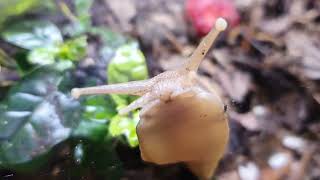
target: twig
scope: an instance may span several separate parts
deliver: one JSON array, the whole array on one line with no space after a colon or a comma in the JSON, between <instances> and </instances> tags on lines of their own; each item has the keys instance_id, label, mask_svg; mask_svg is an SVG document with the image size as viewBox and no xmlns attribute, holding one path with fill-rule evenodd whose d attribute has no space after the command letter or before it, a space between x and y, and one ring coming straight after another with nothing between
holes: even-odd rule
<instances>
[{"instance_id":1,"label":"twig","mask_svg":"<svg viewBox=\"0 0 320 180\"><path fill-rule=\"evenodd\" d=\"M310 164L310 162L314 153L316 149L315 145L310 147L308 147L308 149L304 152L298 168L297 167L297 171L291 175L290 180L299 180L304 179L304 177L306 173L307 169Z\"/></svg>"},{"instance_id":2,"label":"twig","mask_svg":"<svg viewBox=\"0 0 320 180\"><path fill-rule=\"evenodd\" d=\"M163 29L163 32L165 36L168 40L173 46L177 52L181 54L183 53L183 49L184 49L180 42L177 39L173 34L173 33L169 31L164 31Z\"/></svg>"},{"instance_id":3,"label":"twig","mask_svg":"<svg viewBox=\"0 0 320 180\"><path fill-rule=\"evenodd\" d=\"M72 22L73 22L73 23L78 21L77 17L75 16L65 2L58 2L58 5L63 14Z\"/></svg>"}]
</instances>

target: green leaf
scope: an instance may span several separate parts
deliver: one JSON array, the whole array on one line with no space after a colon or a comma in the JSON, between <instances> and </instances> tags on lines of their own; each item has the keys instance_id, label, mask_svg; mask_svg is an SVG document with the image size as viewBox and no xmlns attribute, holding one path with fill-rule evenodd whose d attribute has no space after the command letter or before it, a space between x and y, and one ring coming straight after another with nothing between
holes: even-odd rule
<instances>
[{"instance_id":1,"label":"green leaf","mask_svg":"<svg viewBox=\"0 0 320 180\"><path fill-rule=\"evenodd\" d=\"M46 47L44 48L37 48L31 51L28 55L28 61L32 64L45 65L49 65L54 63L55 61L55 57L59 50L57 47Z\"/></svg>"},{"instance_id":2,"label":"green leaf","mask_svg":"<svg viewBox=\"0 0 320 180\"><path fill-rule=\"evenodd\" d=\"M117 114L114 102L109 98L111 97L95 96L87 96L84 103L85 109L83 115L84 119L99 120L105 120L110 119L115 115Z\"/></svg>"},{"instance_id":3,"label":"green leaf","mask_svg":"<svg viewBox=\"0 0 320 180\"><path fill-rule=\"evenodd\" d=\"M40 68L27 75L24 79L10 90L7 100L7 107L1 108L0 115L0 167L6 167L30 162L49 152L51 148L69 137L74 127L76 127L80 118L80 104L57 90L57 88L61 80L61 75L58 73L48 68Z\"/></svg>"},{"instance_id":4,"label":"green leaf","mask_svg":"<svg viewBox=\"0 0 320 180\"><path fill-rule=\"evenodd\" d=\"M62 72L66 70L70 69L74 67L74 64L70 61L58 61L60 62L56 62L53 67L54 68L58 71Z\"/></svg>"},{"instance_id":5,"label":"green leaf","mask_svg":"<svg viewBox=\"0 0 320 180\"><path fill-rule=\"evenodd\" d=\"M91 27L91 20L90 9L93 3L93 0L76 0L74 1L75 5L75 8L77 17L81 25L87 29Z\"/></svg>"},{"instance_id":6,"label":"green leaf","mask_svg":"<svg viewBox=\"0 0 320 180\"><path fill-rule=\"evenodd\" d=\"M17 64L17 71L19 72L20 76L23 76L30 72L30 71L34 69L34 67L29 63L27 59L28 59L28 57L29 51L24 49L20 50L22 51L19 51L13 56Z\"/></svg>"},{"instance_id":7,"label":"green leaf","mask_svg":"<svg viewBox=\"0 0 320 180\"><path fill-rule=\"evenodd\" d=\"M130 43L122 46L118 48L114 57L109 64L107 73L108 81L111 84L131 81L147 79L148 77L147 68L143 54L138 48L137 43ZM114 136L124 135L132 148L138 145L138 139L136 133L136 126L139 120L138 111L136 111L131 114L127 116L122 116L118 115L112 118L110 123L109 130L111 135ZM136 97L132 96L122 95L110 95L116 104L118 109L126 106L133 101Z\"/></svg>"},{"instance_id":8,"label":"green leaf","mask_svg":"<svg viewBox=\"0 0 320 180\"><path fill-rule=\"evenodd\" d=\"M127 38L123 35L115 32L105 27L93 27L90 29L90 33L94 35L100 36L101 40L103 41L104 47L102 48L102 52L106 50L103 49L112 49L113 51L122 45L123 45L127 42Z\"/></svg>"},{"instance_id":9,"label":"green leaf","mask_svg":"<svg viewBox=\"0 0 320 180\"><path fill-rule=\"evenodd\" d=\"M69 61L78 61L86 55L87 41L87 37L85 36L80 36L80 37L69 40L62 44L59 48L59 50L57 55L57 59Z\"/></svg>"},{"instance_id":10,"label":"green leaf","mask_svg":"<svg viewBox=\"0 0 320 180\"><path fill-rule=\"evenodd\" d=\"M82 120L79 125L74 131L72 135L74 137L79 138L83 138L98 142L104 139L107 134L108 130L108 127L107 120L94 120L90 119L92 120Z\"/></svg>"},{"instance_id":11,"label":"green leaf","mask_svg":"<svg viewBox=\"0 0 320 180\"><path fill-rule=\"evenodd\" d=\"M39 48L50 47L60 43L63 41L62 36L59 29L53 24L47 21L39 21L33 20L35 21L25 21L17 23L14 24L5 28L4 32L1 33L1 36L8 42L20 47L31 50L37 48Z\"/></svg>"},{"instance_id":12,"label":"green leaf","mask_svg":"<svg viewBox=\"0 0 320 180\"><path fill-rule=\"evenodd\" d=\"M85 138L97 141L101 140L106 136L108 135L108 123L111 118L116 115L117 111L116 113L115 105L111 99L110 97L98 96L89 96L84 99L82 103L84 111L82 113L82 119L83 119L75 131L73 135L74 137L78 137Z\"/></svg>"},{"instance_id":13,"label":"green leaf","mask_svg":"<svg viewBox=\"0 0 320 180\"><path fill-rule=\"evenodd\" d=\"M119 47L116 52L115 56L112 58L110 63L109 63L107 71L108 83L112 84L139 80L143 80L148 78L147 66L146 65L145 58L142 52L138 49L138 45L135 43L130 43ZM124 95L112 95L113 100L115 101L117 105L122 107L127 105L133 101L136 97Z\"/></svg>"},{"instance_id":14,"label":"green leaf","mask_svg":"<svg viewBox=\"0 0 320 180\"><path fill-rule=\"evenodd\" d=\"M87 44L86 36L82 36L77 38L69 40L64 43L42 48L37 48L32 50L28 55L28 62L32 64L39 65L49 65L54 64L54 66L57 70L62 71L69 69L73 67L73 62L70 61L78 61L82 59L86 54L86 50Z\"/></svg>"},{"instance_id":15,"label":"green leaf","mask_svg":"<svg viewBox=\"0 0 320 180\"><path fill-rule=\"evenodd\" d=\"M74 156L75 162L79 165L77 171L87 171L91 169L97 174L107 179L119 179L122 174L122 166L121 162L117 157L112 140L109 134L109 118L113 117L116 113L114 104L110 97L98 96L90 96L83 98L82 103L84 110L82 116L82 120L77 128L73 132L73 138L80 139L74 150Z\"/></svg>"},{"instance_id":16,"label":"green leaf","mask_svg":"<svg viewBox=\"0 0 320 180\"><path fill-rule=\"evenodd\" d=\"M118 83L139 80L147 79L148 77L148 73L144 55L143 54L138 48L138 45L135 43L130 43L132 44L127 44L122 46L118 48L114 57L108 66L107 74L108 76L108 82L111 83Z\"/></svg>"},{"instance_id":17,"label":"green leaf","mask_svg":"<svg viewBox=\"0 0 320 180\"><path fill-rule=\"evenodd\" d=\"M8 17L13 16L17 16L22 14L38 5L39 5L40 0L1 0L0 3L0 26Z\"/></svg>"},{"instance_id":18,"label":"green leaf","mask_svg":"<svg viewBox=\"0 0 320 180\"><path fill-rule=\"evenodd\" d=\"M126 138L128 142L131 147L135 147L139 144L138 139L136 133L136 127L139 121L139 114L137 111L133 113L132 116L122 116L118 115L113 118L112 119L110 124L109 127L110 134L113 136L117 136L124 135Z\"/></svg>"}]
</instances>

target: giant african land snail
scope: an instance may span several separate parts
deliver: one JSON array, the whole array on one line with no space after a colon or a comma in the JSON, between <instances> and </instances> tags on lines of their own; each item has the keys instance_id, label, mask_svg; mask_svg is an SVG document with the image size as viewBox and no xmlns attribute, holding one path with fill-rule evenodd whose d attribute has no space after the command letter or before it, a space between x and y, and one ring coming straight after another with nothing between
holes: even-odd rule
<instances>
[{"instance_id":1,"label":"giant african land snail","mask_svg":"<svg viewBox=\"0 0 320 180\"><path fill-rule=\"evenodd\" d=\"M125 114L134 109L141 108L140 117L141 118L137 127L137 133L140 145L141 155L142 159L148 162L159 164L167 164L180 162L184 162L193 173L201 178L207 179L211 177L219 160L222 156L228 140L229 130L227 121L224 110L224 106L219 96L209 87L198 78L196 72L202 60L220 32L226 29L227 25L225 19L220 18L216 21L215 26L203 40L191 56L182 67L175 70L164 72L148 80L130 82L126 83L85 88L76 88L72 90L72 96L77 97L82 95L97 94L126 94L142 96L118 113Z\"/></svg>"}]
</instances>

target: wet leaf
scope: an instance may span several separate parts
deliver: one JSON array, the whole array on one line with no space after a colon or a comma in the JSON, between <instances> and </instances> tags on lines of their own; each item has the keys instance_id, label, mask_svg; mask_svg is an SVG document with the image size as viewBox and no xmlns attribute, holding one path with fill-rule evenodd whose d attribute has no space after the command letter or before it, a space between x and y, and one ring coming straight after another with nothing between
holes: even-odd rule
<instances>
[{"instance_id":1,"label":"wet leaf","mask_svg":"<svg viewBox=\"0 0 320 180\"><path fill-rule=\"evenodd\" d=\"M31 51L28 56L28 60L31 64L46 65L53 64L55 61L55 57L59 50L57 47L50 47L46 48L37 48Z\"/></svg>"},{"instance_id":2,"label":"wet leaf","mask_svg":"<svg viewBox=\"0 0 320 180\"><path fill-rule=\"evenodd\" d=\"M83 115L85 119L100 120L106 120L111 118L118 113L116 111L116 106L112 100L111 101L110 97L94 96L88 96L83 104L85 105L85 109L83 113Z\"/></svg>"},{"instance_id":3,"label":"wet leaf","mask_svg":"<svg viewBox=\"0 0 320 180\"><path fill-rule=\"evenodd\" d=\"M74 131L72 136L75 137L79 138L83 138L91 140L98 142L104 139L107 134L108 130L108 127L107 120L94 120L90 119L92 120L82 120L79 125Z\"/></svg>"},{"instance_id":4,"label":"wet leaf","mask_svg":"<svg viewBox=\"0 0 320 180\"><path fill-rule=\"evenodd\" d=\"M42 21L38 21L34 20L35 21L25 21L14 24L5 28L4 32L1 33L1 36L8 42L20 47L31 50L37 48L41 48L53 46L62 42L63 40L60 30L53 24L51 22L40 20Z\"/></svg>"},{"instance_id":5,"label":"wet leaf","mask_svg":"<svg viewBox=\"0 0 320 180\"><path fill-rule=\"evenodd\" d=\"M99 141L103 141L106 136L108 136L108 133L109 119L116 115L116 110L115 105L112 100L108 97L98 96L88 96L82 103L83 107L82 118L82 120L79 125L75 130L73 133L73 137L77 137L84 138L99 142Z\"/></svg>"},{"instance_id":6,"label":"wet leaf","mask_svg":"<svg viewBox=\"0 0 320 180\"><path fill-rule=\"evenodd\" d=\"M28 75L18 84L10 90L7 100L7 107L1 108L0 117L0 167L6 167L10 165L17 165L23 163L29 162L49 152L51 148L68 138L72 132L72 128L76 127L80 119L80 115L79 111L81 110L79 103L69 97L58 91L57 88L61 80L61 74L47 68L40 68Z\"/></svg>"}]
</instances>

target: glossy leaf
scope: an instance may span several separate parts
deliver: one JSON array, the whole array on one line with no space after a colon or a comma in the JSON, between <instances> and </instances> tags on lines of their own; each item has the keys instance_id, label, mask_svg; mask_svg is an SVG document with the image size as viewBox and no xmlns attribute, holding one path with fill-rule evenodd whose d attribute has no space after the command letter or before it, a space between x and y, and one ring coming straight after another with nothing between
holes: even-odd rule
<instances>
[{"instance_id":1,"label":"glossy leaf","mask_svg":"<svg viewBox=\"0 0 320 180\"><path fill-rule=\"evenodd\" d=\"M76 127L80 118L80 104L57 90L57 88L61 80L61 75L47 68L42 68L36 70L27 76L17 85L10 90L7 101L7 107L3 108L0 114L0 166L9 166L29 162L49 152L52 147L68 138L72 132L72 128Z\"/></svg>"},{"instance_id":2,"label":"glossy leaf","mask_svg":"<svg viewBox=\"0 0 320 180\"><path fill-rule=\"evenodd\" d=\"M20 47L31 50L37 48L41 48L53 46L62 42L63 40L62 36L59 29L53 24L47 21L24 21L12 25L5 28L4 32L1 33L1 36L8 42Z\"/></svg>"},{"instance_id":3,"label":"glossy leaf","mask_svg":"<svg viewBox=\"0 0 320 180\"><path fill-rule=\"evenodd\" d=\"M72 135L74 137L79 138L83 138L91 140L98 142L102 140L106 136L108 131L108 127L107 120L94 120L90 119L92 120L82 120L79 125L74 131Z\"/></svg>"},{"instance_id":4,"label":"glossy leaf","mask_svg":"<svg viewBox=\"0 0 320 180\"><path fill-rule=\"evenodd\" d=\"M31 64L46 65L53 64L55 61L55 57L59 50L57 47L49 47L45 48L37 48L31 51L28 55L28 60Z\"/></svg>"},{"instance_id":5,"label":"glossy leaf","mask_svg":"<svg viewBox=\"0 0 320 180\"><path fill-rule=\"evenodd\" d=\"M110 97L96 96L88 96L85 100L84 104L85 108L83 115L85 119L102 120L106 120L111 118L117 114L116 110L116 106L112 100L111 101Z\"/></svg>"},{"instance_id":6,"label":"glossy leaf","mask_svg":"<svg viewBox=\"0 0 320 180\"><path fill-rule=\"evenodd\" d=\"M77 137L84 138L96 141L100 141L104 139L108 134L109 119L116 115L115 105L109 97L97 96L87 96L82 103L83 107L82 118L83 119L75 130L73 134L73 137Z\"/></svg>"}]
</instances>

